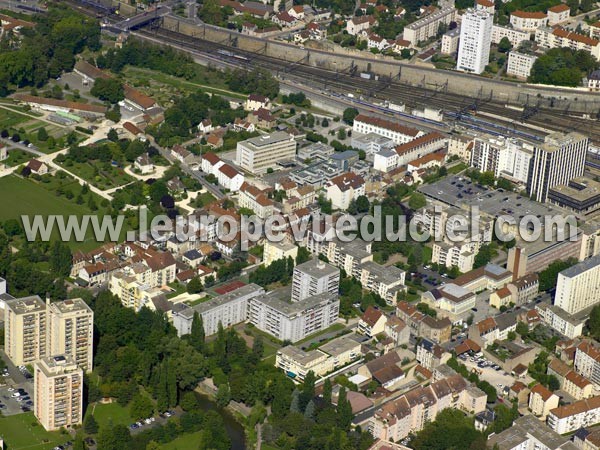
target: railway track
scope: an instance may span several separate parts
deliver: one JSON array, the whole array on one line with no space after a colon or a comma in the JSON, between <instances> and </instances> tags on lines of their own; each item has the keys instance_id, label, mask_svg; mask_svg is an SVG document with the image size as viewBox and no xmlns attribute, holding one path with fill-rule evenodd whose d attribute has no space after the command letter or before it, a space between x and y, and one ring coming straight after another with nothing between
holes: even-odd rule
<instances>
[{"instance_id":1,"label":"railway track","mask_svg":"<svg viewBox=\"0 0 600 450\"><path fill-rule=\"evenodd\" d=\"M531 132L529 125L552 131L579 131L588 135L595 142L600 144L600 127L594 126L600 122L567 115L562 112L538 109L534 114L527 118L523 118L523 112L482 98L468 98L439 90L433 91L427 88L403 85L382 77L378 80L369 80L343 72L335 72L307 65L300 62L292 63L281 61L261 54L238 49L222 43L218 43L160 28L152 31L142 30L137 33L155 38L159 36L165 42L184 46L194 50L211 53L227 50L245 58L247 67L260 67L270 70L278 76L297 81L317 89L334 89L344 92L358 92L372 99L387 100L396 103L404 103L411 107L429 106L456 113L482 112L502 117L494 120L503 124L504 128ZM533 134L543 135L545 133L539 132Z\"/></svg>"}]
</instances>

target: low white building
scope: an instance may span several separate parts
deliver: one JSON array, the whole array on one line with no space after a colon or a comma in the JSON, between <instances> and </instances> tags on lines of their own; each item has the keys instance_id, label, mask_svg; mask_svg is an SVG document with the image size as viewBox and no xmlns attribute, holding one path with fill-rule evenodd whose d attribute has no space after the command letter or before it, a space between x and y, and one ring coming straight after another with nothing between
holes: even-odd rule
<instances>
[{"instance_id":1,"label":"low white building","mask_svg":"<svg viewBox=\"0 0 600 450\"><path fill-rule=\"evenodd\" d=\"M537 59L537 56L518 52L516 51L511 51L508 56L507 75L514 76L518 78L526 80L529 76L531 72L533 65Z\"/></svg>"},{"instance_id":2,"label":"low white building","mask_svg":"<svg viewBox=\"0 0 600 450\"><path fill-rule=\"evenodd\" d=\"M540 12L530 12L517 10L511 13L510 18L510 23L515 29L532 33L538 29L547 25L548 23L548 17L546 13Z\"/></svg>"},{"instance_id":3,"label":"low white building","mask_svg":"<svg viewBox=\"0 0 600 450\"><path fill-rule=\"evenodd\" d=\"M333 208L336 209L346 210L349 206L351 201L356 199L360 196L365 194L365 181L361 176L351 172L346 172L328 181L326 185L326 196L328 200L331 200Z\"/></svg>"},{"instance_id":4,"label":"low white building","mask_svg":"<svg viewBox=\"0 0 600 450\"><path fill-rule=\"evenodd\" d=\"M552 26L568 21L570 18L570 8L566 3L561 3L548 9L547 13L548 17L548 25Z\"/></svg>"}]
</instances>

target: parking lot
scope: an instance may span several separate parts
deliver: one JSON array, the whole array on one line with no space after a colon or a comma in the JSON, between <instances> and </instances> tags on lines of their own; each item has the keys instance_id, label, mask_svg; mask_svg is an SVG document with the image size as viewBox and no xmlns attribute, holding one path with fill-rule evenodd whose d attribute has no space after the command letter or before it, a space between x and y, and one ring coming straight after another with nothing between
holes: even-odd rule
<instances>
[{"instance_id":1,"label":"parking lot","mask_svg":"<svg viewBox=\"0 0 600 450\"><path fill-rule=\"evenodd\" d=\"M486 381L496 388L499 395L504 395L503 389L506 387L510 388L515 382L515 378L501 368L498 370L491 366L492 362L483 357L478 360L472 357L466 357L466 359L461 358L462 363L470 370L475 369L479 372L479 379ZM483 368L482 365L486 365Z\"/></svg>"},{"instance_id":2,"label":"parking lot","mask_svg":"<svg viewBox=\"0 0 600 450\"><path fill-rule=\"evenodd\" d=\"M20 368L13 365L3 351L0 355L6 365L5 369L0 374L0 410L3 415L13 415L33 409L33 377L24 366Z\"/></svg>"}]
</instances>

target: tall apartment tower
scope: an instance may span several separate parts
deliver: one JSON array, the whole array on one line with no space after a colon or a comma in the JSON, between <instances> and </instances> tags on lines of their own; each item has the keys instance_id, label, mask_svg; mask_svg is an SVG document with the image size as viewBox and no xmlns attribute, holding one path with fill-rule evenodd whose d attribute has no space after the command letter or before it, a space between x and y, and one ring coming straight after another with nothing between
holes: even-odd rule
<instances>
[{"instance_id":1,"label":"tall apartment tower","mask_svg":"<svg viewBox=\"0 0 600 450\"><path fill-rule=\"evenodd\" d=\"M78 298L48 304L48 355L70 355L78 366L85 372L91 372L93 367L93 323L94 317L93 312L82 299Z\"/></svg>"},{"instance_id":2,"label":"tall apartment tower","mask_svg":"<svg viewBox=\"0 0 600 450\"><path fill-rule=\"evenodd\" d=\"M593 306L600 302L600 255L597 255L575 265L559 273L558 277L554 304L570 314L575 314Z\"/></svg>"},{"instance_id":3,"label":"tall apartment tower","mask_svg":"<svg viewBox=\"0 0 600 450\"><path fill-rule=\"evenodd\" d=\"M484 10L468 9L466 13L462 15L461 29L457 62L457 70L479 74L483 72L489 61L492 34L493 20L493 15Z\"/></svg>"},{"instance_id":4,"label":"tall apartment tower","mask_svg":"<svg viewBox=\"0 0 600 450\"><path fill-rule=\"evenodd\" d=\"M292 292L291 301L297 302L322 293L328 292L337 296L339 290L340 274L341 270L316 258L296 266L293 273Z\"/></svg>"},{"instance_id":5,"label":"tall apartment tower","mask_svg":"<svg viewBox=\"0 0 600 450\"><path fill-rule=\"evenodd\" d=\"M17 366L32 363L37 360L46 356L47 346L46 338L47 334L46 305L39 296L33 296L17 299L7 300L5 303L4 320L5 336L5 352L12 362Z\"/></svg>"},{"instance_id":6,"label":"tall apartment tower","mask_svg":"<svg viewBox=\"0 0 600 450\"><path fill-rule=\"evenodd\" d=\"M540 202L546 202L549 189L558 185L567 184L570 180L584 175L585 159L589 144L588 137L576 132L566 134L562 133L556 133L546 136L544 144L534 147L533 157L530 164L527 190L531 197Z\"/></svg>"},{"instance_id":7,"label":"tall apartment tower","mask_svg":"<svg viewBox=\"0 0 600 450\"><path fill-rule=\"evenodd\" d=\"M68 355L59 355L44 358L34 363L34 409L35 415L42 425L48 431L57 430L63 427L68 427L82 423L83 371L77 365L72 357Z\"/></svg>"}]
</instances>

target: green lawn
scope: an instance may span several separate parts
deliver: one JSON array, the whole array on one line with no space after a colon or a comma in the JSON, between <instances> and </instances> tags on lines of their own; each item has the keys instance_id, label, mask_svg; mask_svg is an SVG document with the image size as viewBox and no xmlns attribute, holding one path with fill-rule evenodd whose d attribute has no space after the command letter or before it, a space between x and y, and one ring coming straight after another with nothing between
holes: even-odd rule
<instances>
[{"instance_id":1,"label":"green lawn","mask_svg":"<svg viewBox=\"0 0 600 450\"><path fill-rule=\"evenodd\" d=\"M12 128L19 128L21 124L29 121L33 119L32 118L23 114L18 113L18 112L1 108L0 111L0 130Z\"/></svg>"},{"instance_id":2,"label":"green lawn","mask_svg":"<svg viewBox=\"0 0 600 450\"><path fill-rule=\"evenodd\" d=\"M309 342L317 342L322 335L333 332L338 332L343 330L347 327L340 323L335 323L329 327L319 332L312 334L301 340L295 343L294 345L299 346L302 344Z\"/></svg>"},{"instance_id":3,"label":"green lawn","mask_svg":"<svg viewBox=\"0 0 600 450\"><path fill-rule=\"evenodd\" d=\"M9 151L7 159L2 161L1 164L5 164L7 166L12 167L27 163L31 159L34 157L31 154L19 149L13 149Z\"/></svg>"},{"instance_id":4,"label":"green lawn","mask_svg":"<svg viewBox=\"0 0 600 450\"><path fill-rule=\"evenodd\" d=\"M61 434L60 432L47 432L39 423L32 412L8 416L0 416L0 435L4 440L6 448L13 450L25 449L44 450L48 450L69 440L70 436Z\"/></svg>"},{"instance_id":5,"label":"green lawn","mask_svg":"<svg viewBox=\"0 0 600 450\"><path fill-rule=\"evenodd\" d=\"M56 162L70 172L75 174L102 190L110 189L128 184L135 180L125 172L122 168L112 166L110 163L102 163L99 161L88 161L84 163L78 163L67 159L64 163Z\"/></svg>"},{"instance_id":6,"label":"green lawn","mask_svg":"<svg viewBox=\"0 0 600 450\"><path fill-rule=\"evenodd\" d=\"M86 412L86 416L92 413L98 424L100 429L111 421L114 424L120 424L128 426L134 422L129 413L129 408L120 406L118 403L102 404L98 403L89 407Z\"/></svg>"},{"instance_id":7,"label":"green lawn","mask_svg":"<svg viewBox=\"0 0 600 450\"><path fill-rule=\"evenodd\" d=\"M85 214L92 214L85 201L81 206L76 203L75 199L69 200L65 197L56 195L54 189L58 182L55 177L51 177L51 183L38 183L20 178L14 175L0 178L0 191L5 197L11 200L11 208L0 208L0 221L11 219L16 219L21 222L21 215L29 215L31 221L34 215L41 215L45 217L49 215L60 215L64 216L75 215L79 217ZM92 231L90 226L90 230L86 235L86 240L82 242L71 241L71 248L87 251L95 248L99 245L92 237ZM78 183L71 178L64 180L63 190L72 190L77 195L81 189ZM94 194L87 195L94 195L96 202L99 206L102 199ZM125 225L121 235L123 238L127 228ZM97 212L100 217L104 212L101 208ZM52 236L57 239L59 233L55 231Z\"/></svg>"},{"instance_id":8,"label":"green lawn","mask_svg":"<svg viewBox=\"0 0 600 450\"><path fill-rule=\"evenodd\" d=\"M188 450L197 448L199 444L200 434L203 432L199 431L193 433L185 434L168 443L161 446L164 450Z\"/></svg>"}]
</instances>

